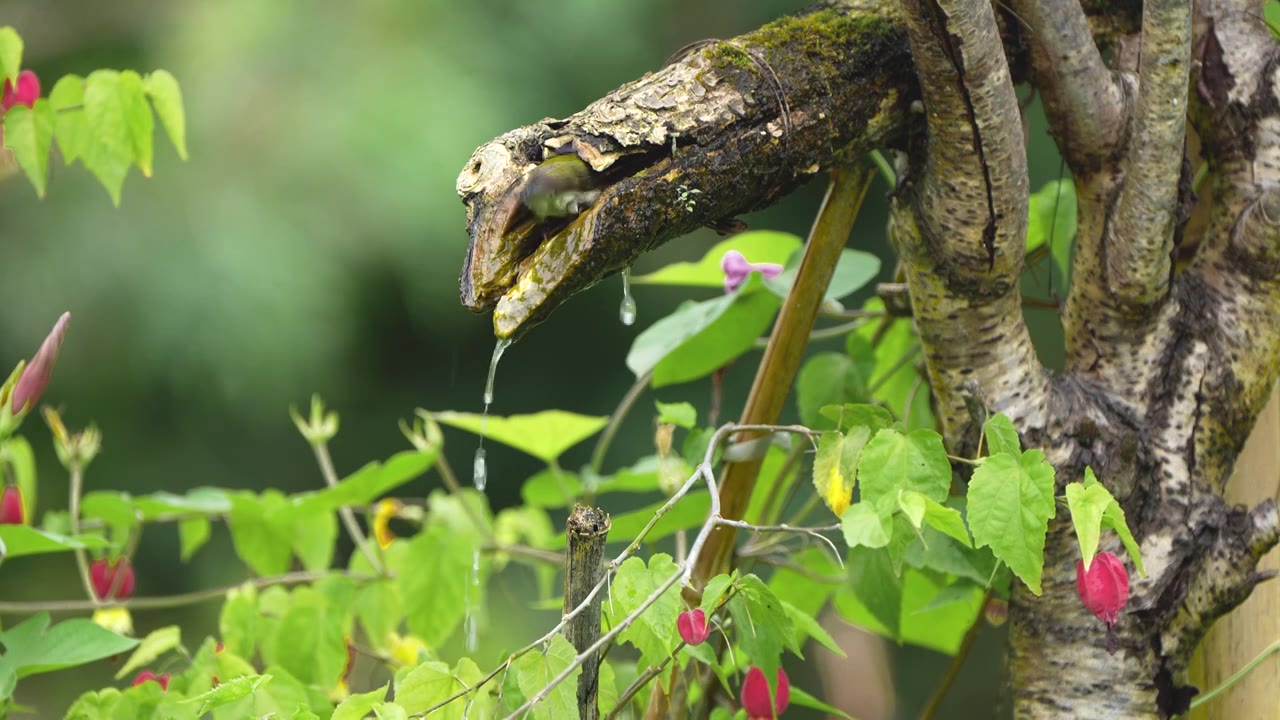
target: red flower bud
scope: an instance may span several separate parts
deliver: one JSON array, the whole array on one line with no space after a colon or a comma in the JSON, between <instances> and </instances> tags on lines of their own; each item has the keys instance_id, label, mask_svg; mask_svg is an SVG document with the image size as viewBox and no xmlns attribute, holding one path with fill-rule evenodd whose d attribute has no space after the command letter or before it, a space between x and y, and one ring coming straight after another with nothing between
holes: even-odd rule
<instances>
[{"instance_id":1,"label":"red flower bud","mask_svg":"<svg viewBox=\"0 0 1280 720\"><path fill-rule=\"evenodd\" d=\"M28 403L34 406L49 383L50 377L57 360L59 351L67 330L70 318L70 312L64 312L42 344L30 363L26 365L13 390L12 411L15 416L23 412Z\"/></svg>"},{"instance_id":2,"label":"red flower bud","mask_svg":"<svg viewBox=\"0 0 1280 720\"><path fill-rule=\"evenodd\" d=\"M1077 563L1077 586L1079 595L1084 605L1107 625L1107 648L1110 653L1114 654L1118 648L1118 642L1113 631L1120 611L1127 602L1129 590L1129 579L1123 563L1112 553L1103 551L1097 554L1087 571L1082 560Z\"/></svg>"},{"instance_id":3,"label":"red flower bud","mask_svg":"<svg viewBox=\"0 0 1280 720\"><path fill-rule=\"evenodd\" d=\"M0 113L6 112L16 104L21 104L31 108L40 95L41 90L38 78L32 70L23 70L18 74L16 89L10 80L6 79L3 86L3 93L0 97Z\"/></svg>"},{"instance_id":4,"label":"red flower bud","mask_svg":"<svg viewBox=\"0 0 1280 720\"><path fill-rule=\"evenodd\" d=\"M123 572L117 591L112 597L118 600L126 600L133 595L135 584L135 573L128 561L123 559L111 565L106 558L99 558L90 565L90 578L94 593L99 600L106 600L116 582L117 574Z\"/></svg>"},{"instance_id":5,"label":"red flower bud","mask_svg":"<svg viewBox=\"0 0 1280 720\"><path fill-rule=\"evenodd\" d=\"M685 643L692 646L697 646L706 641L710 634L710 630L705 613L701 608L683 612L678 617L677 625L679 634Z\"/></svg>"},{"instance_id":6,"label":"red flower bud","mask_svg":"<svg viewBox=\"0 0 1280 720\"><path fill-rule=\"evenodd\" d=\"M149 670L144 670L135 677L132 686L138 686L148 681L154 681L161 685L162 690L167 691L171 675L167 673L158 676Z\"/></svg>"},{"instance_id":7,"label":"red flower bud","mask_svg":"<svg viewBox=\"0 0 1280 720\"><path fill-rule=\"evenodd\" d=\"M774 706L770 701L769 687L763 672L758 666L752 666L745 677L740 694L741 705L751 720L775 718ZM776 692L776 711L778 716L785 711L789 704L790 689L789 678L780 666L778 670Z\"/></svg>"},{"instance_id":8,"label":"red flower bud","mask_svg":"<svg viewBox=\"0 0 1280 720\"><path fill-rule=\"evenodd\" d=\"M20 488L16 485L10 485L6 484L0 497L0 525L8 524L17 525L24 524L24 511L23 500Z\"/></svg>"}]
</instances>

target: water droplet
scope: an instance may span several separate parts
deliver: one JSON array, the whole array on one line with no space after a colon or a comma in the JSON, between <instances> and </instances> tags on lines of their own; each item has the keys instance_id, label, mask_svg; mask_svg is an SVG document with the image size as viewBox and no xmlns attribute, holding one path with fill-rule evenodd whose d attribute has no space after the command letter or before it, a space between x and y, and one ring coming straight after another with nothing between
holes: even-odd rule
<instances>
[{"instance_id":1,"label":"water droplet","mask_svg":"<svg viewBox=\"0 0 1280 720\"><path fill-rule=\"evenodd\" d=\"M476 450L473 462L473 481L475 488L481 492L484 492L487 482L487 467L485 450L481 444Z\"/></svg>"},{"instance_id":2,"label":"water droplet","mask_svg":"<svg viewBox=\"0 0 1280 720\"><path fill-rule=\"evenodd\" d=\"M480 553L479 548L474 548L472 554L472 561L469 580L466 590L464 603L465 607L464 628L466 652L475 652L478 646L478 621L481 585L480 570Z\"/></svg>"},{"instance_id":3,"label":"water droplet","mask_svg":"<svg viewBox=\"0 0 1280 720\"><path fill-rule=\"evenodd\" d=\"M511 344L511 339L499 339L496 344L493 352L488 372L487 380L484 392L484 401L486 408L486 415L488 406L493 402L494 388L494 384L497 366L504 352Z\"/></svg>"},{"instance_id":4,"label":"water droplet","mask_svg":"<svg viewBox=\"0 0 1280 720\"><path fill-rule=\"evenodd\" d=\"M627 326L634 324L637 316L637 306L630 289L630 268L622 270L623 290L623 296L620 307L620 319L623 324Z\"/></svg>"}]
</instances>

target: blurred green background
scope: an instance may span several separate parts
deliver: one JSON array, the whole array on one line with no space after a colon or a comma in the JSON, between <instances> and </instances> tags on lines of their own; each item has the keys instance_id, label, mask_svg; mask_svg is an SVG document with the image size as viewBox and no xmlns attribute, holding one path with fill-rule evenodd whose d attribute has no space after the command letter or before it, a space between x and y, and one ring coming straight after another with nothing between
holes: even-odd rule
<instances>
[{"instance_id":1,"label":"blurred green background","mask_svg":"<svg viewBox=\"0 0 1280 720\"><path fill-rule=\"evenodd\" d=\"M457 279L467 242L455 178L475 148L512 127L570 114L614 87L659 67L672 51L700 37L730 37L807 4L798 0L607 0L328 3L281 0L176 1L4 0L0 24L14 25L26 40L25 64L39 73L46 93L59 76L103 67L171 70L181 83L187 110L190 160L182 163L161 138L151 180L132 171L119 209L84 168L53 161L48 197L41 201L20 175L0 185L0 218L4 237L0 295L0 362L29 357L60 312L72 311L71 329L45 402L59 407L72 428L96 421L105 435L104 449L87 474L87 489L181 492L202 485L299 491L322 482L286 411L318 391L343 417L333 451L341 473L407 447L395 424L418 408L477 411L493 339L488 318L468 313L458 302ZM616 320L621 284L615 278L576 298L507 354L498 372L495 414L555 408L607 415L633 379L623 362L632 337L684 299L680 289L638 287L639 322L629 329ZM247 576L222 528L188 566L178 564L175 527L149 528L138 551L138 595L164 595L235 582ZM80 594L70 555L8 562L0 574L0 599L70 599ZM999 630L986 630L944 717L989 717L998 682ZM19 700L40 707L39 717L59 717L76 693L112 682L105 666L33 678L19 686ZM916 715L948 660L935 653L907 648L892 654L900 718ZM751 225L805 234L823 191L821 180L792 195L782 206L744 218ZM66 507L66 483L42 423L33 418L23 428L39 452L41 511ZM519 483L537 469L536 462L493 446L490 452L490 498L496 508L517 502ZM175 611L134 613L138 633L179 621L191 646L216 629L216 602ZM622 464L652 449L651 392L620 434L608 466ZM884 275L893 268L883 241L885 185L878 183L852 242L885 258ZM636 272L699 256L720 238L704 230L642 258ZM751 353L728 372L724 418L737 416L758 356ZM1033 189L1059 172L1039 120L1032 122ZM665 389L655 397L707 406L707 382ZM455 467L467 468L475 439L449 432L447 453ZM494 658L536 630L530 622L515 639L491 630L484 644ZM793 662L793 678L816 691L813 671ZM572 468L586 462L586 445L566 458ZM410 488L418 493L440 484L433 474Z\"/></svg>"}]
</instances>

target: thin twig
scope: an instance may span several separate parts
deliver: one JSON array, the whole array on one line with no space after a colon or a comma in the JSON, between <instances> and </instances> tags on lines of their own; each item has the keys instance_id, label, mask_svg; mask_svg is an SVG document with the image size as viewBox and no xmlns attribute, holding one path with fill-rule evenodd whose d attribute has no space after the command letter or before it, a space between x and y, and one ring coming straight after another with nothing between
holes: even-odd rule
<instances>
[{"instance_id":1,"label":"thin twig","mask_svg":"<svg viewBox=\"0 0 1280 720\"><path fill-rule=\"evenodd\" d=\"M730 520L721 518L717 521L717 525L729 526L758 533L792 533L816 538L828 546L840 567L844 567L843 560L836 545L822 533L840 530L842 526L838 523L819 527L797 527L784 523L776 525L755 525L741 521Z\"/></svg>"},{"instance_id":2,"label":"thin twig","mask_svg":"<svg viewBox=\"0 0 1280 720\"><path fill-rule=\"evenodd\" d=\"M597 474L601 472L605 457L619 427L651 380L652 376L652 369L638 377L621 400L610 417L593 450L590 462L591 469Z\"/></svg>"},{"instance_id":3,"label":"thin twig","mask_svg":"<svg viewBox=\"0 0 1280 720\"><path fill-rule=\"evenodd\" d=\"M379 574L385 574L386 570L378 555L370 548L366 537L356 521L354 514L349 507L339 507L338 512L352 540L369 562L371 567ZM312 441L311 445L322 475L327 485L331 488L335 487L340 483L328 449L327 443L322 441Z\"/></svg>"},{"instance_id":4,"label":"thin twig","mask_svg":"<svg viewBox=\"0 0 1280 720\"><path fill-rule=\"evenodd\" d=\"M70 528L73 537L78 537L80 533L80 504L83 481L83 471L81 465L78 461L73 460L70 464L69 471L69 504ZM86 552L82 547L77 547L74 551L78 569L87 596L91 602L90 607L96 607L101 604L94 591L90 575Z\"/></svg>"}]
</instances>

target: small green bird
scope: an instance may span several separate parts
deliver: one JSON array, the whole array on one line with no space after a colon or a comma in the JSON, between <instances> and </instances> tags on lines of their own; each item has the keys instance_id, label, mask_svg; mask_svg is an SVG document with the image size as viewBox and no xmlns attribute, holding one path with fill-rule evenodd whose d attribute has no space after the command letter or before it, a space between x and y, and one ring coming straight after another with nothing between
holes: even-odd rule
<instances>
[{"instance_id":1,"label":"small green bird","mask_svg":"<svg viewBox=\"0 0 1280 720\"><path fill-rule=\"evenodd\" d=\"M595 177L590 167L573 152L554 155L536 167L526 181L520 193L521 202L542 222L551 217L570 217L578 214L595 202L602 191L596 187Z\"/></svg>"}]
</instances>

